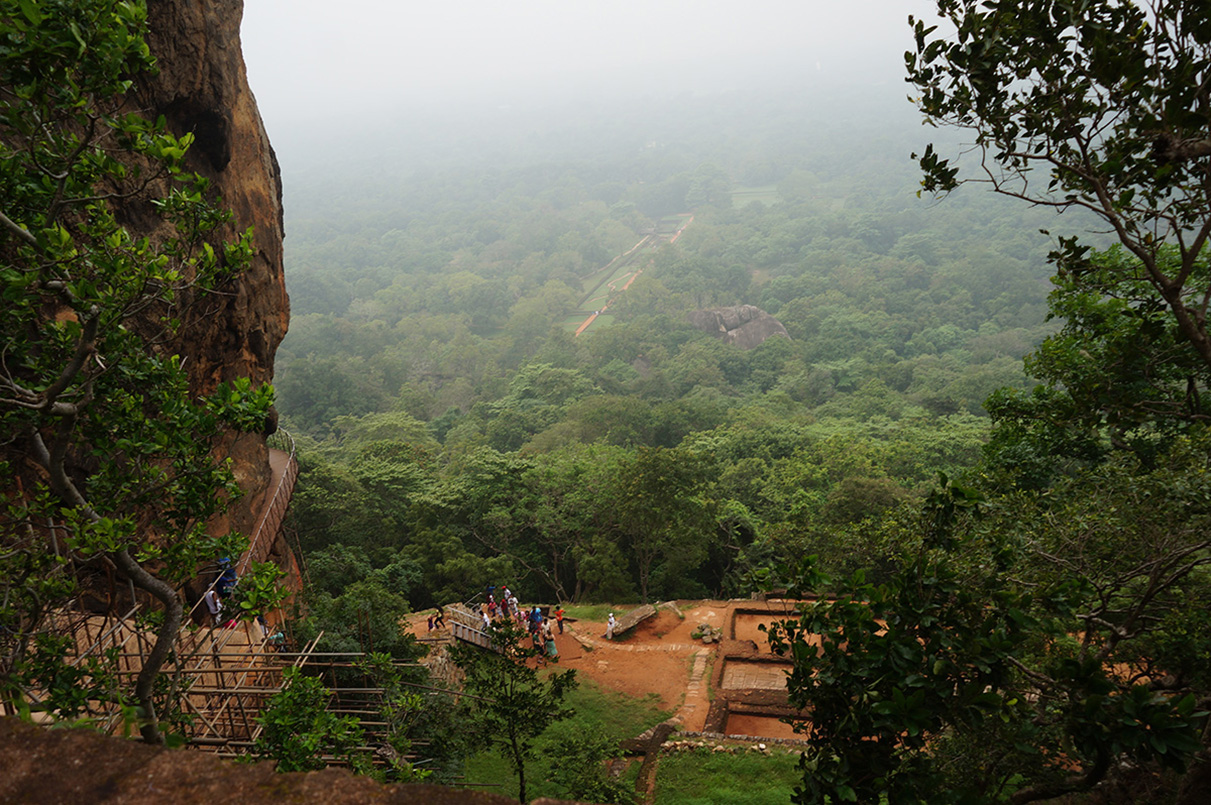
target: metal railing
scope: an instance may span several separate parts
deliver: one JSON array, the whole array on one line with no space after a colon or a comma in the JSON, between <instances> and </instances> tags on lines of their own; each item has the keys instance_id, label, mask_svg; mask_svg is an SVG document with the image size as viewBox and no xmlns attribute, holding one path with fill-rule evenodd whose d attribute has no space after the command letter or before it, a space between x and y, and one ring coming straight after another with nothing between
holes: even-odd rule
<instances>
[{"instance_id":1,"label":"metal railing","mask_svg":"<svg viewBox=\"0 0 1211 805\"><path fill-rule=\"evenodd\" d=\"M450 604L446 609L452 636L458 639L490 650L499 651L490 630L484 627L482 616L468 606L461 604Z\"/></svg>"},{"instance_id":2,"label":"metal railing","mask_svg":"<svg viewBox=\"0 0 1211 805\"><path fill-rule=\"evenodd\" d=\"M246 623L239 629L233 622L229 628L196 628L192 609L178 637L174 673L186 677L192 684L212 680L213 691L187 684L182 708L196 717L195 736L211 740L234 734L246 735L255 730L255 718L262 700L254 689L279 684L281 679L276 647L271 644L268 630ZM295 442L287 431L279 430L267 439L270 466L274 464L273 451L287 454L281 475L262 509L262 513L248 547L236 564L236 582L253 563L266 560L282 527L298 473ZM233 654L240 656L237 667L222 667L234 660ZM208 585L207 591L215 589L221 576ZM305 654L314 650L314 641L305 650ZM193 609L204 606L201 598Z\"/></svg>"},{"instance_id":3,"label":"metal railing","mask_svg":"<svg viewBox=\"0 0 1211 805\"><path fill-rule=\"evenodd\" d=\"M298 474L298 467L295 442L289 432L280 429L267 439L267 445L271 451L275 450L287 454L286 465L281 477L250 541L250 546L237 565L237 575L242 575L253 561L262 562L267 557L273 542L282 526Z\"/></svg>"},{"instance_id":4,"label":"metal railing","mask_svg":"<svg viewBox=\"0 0 1211 805\"><path fill-rule=\"evenodd\" d=\"M298 473L295 442L289 432L280 429L265 440L269 450L286 453L286 464L270 498L263 508L263 512L247 549L236 564L236 583L253 561L260 562L267 558L284 521ZM208 657L223 651L236 633L234 629L207 629L201 638L192 625L196 621L195 614L204 604L201 597L184 621L178 644L183 650L178 653L178 662L187 667L192 662L196 668L205 666ZM220 575L208 586L206 591L214 590L221 579ZM275 620L279 622L283 620L279 611Z\"/></svg>"}]
</instances>

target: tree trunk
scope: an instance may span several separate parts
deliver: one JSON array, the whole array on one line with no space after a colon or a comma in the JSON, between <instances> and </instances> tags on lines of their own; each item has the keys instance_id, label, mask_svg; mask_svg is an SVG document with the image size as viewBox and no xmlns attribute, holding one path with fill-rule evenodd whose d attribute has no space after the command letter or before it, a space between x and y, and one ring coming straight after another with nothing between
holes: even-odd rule
<instances>
[{"instance_id":1,"label":"tree trunk","mask_svg":"<svg viewBox=\"0 0 1211 805\"><path fill-rule=\"evenodd\" d=\"M153 696L155 683L180 631L183 615L183 606L175 592L168 584L152 575L124 550L113 555L113 559L120 569L127 574L138 587L148 592L161 602L165 609L165 618L157 634L156 642L151 652L145 660L138 676L135 691L136 698L145 715L146 722L139 727L145 743L160 745L166 742L160 729Z\"/></svg>"},{"instance_id":2,"label":"tree trunk","mask_svg":"<svg viewBox=\"0 0 1211 805\"><path fill-rule=\"evenodd\" d=\"M526 788L524 760L521 749L518 745L515 733L510 735L512 752L518 775L519 785L519 802L525 805L526 801Z\"/></svg>"}]
</instances>

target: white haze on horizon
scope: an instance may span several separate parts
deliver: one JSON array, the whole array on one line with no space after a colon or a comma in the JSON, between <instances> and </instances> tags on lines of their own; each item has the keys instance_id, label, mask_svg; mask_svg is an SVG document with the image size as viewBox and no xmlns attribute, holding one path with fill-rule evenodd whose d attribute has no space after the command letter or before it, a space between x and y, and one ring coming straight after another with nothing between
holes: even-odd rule
<instances>
[{"instance_id":1,"label":"white haze on horizon","mask_svg":"<svg viewBox=\"0 0 1211 805\"><path fill-rule=\"evenodd\" d=\"M387 121L409 110L468 104L507 107L541 98L654 96L663 93L746 92L775 87L879 87L903 99L909 88L904 82L903 52L913 44L907 15L932 17L933 4L924 0L656 0L519 0L509 3L480 0L439 0L428 2L378 0L245 0L242 39L249 79L271 137L278 143L302 130L336 128L354 117L363 126Z\"/></svg>"}]
</instances>

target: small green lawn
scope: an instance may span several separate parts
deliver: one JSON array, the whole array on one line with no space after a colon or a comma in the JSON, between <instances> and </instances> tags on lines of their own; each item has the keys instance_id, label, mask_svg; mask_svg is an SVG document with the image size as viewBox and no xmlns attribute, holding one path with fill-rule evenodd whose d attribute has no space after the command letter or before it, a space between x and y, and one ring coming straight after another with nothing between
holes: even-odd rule
<instances>
[{"instance_id":1,"label":"small green lawn","mask_svg":"<svg viewBox=\"0 0 1211 805\"><path fill-rule=\"evenodd\" d=\"M783 805L790 801L795 785L801 781L801 772L797 769L798 753L787 754L784 749L775 748L770 756L749 752L739 754L715 753L709 750L700 750L663 755L656 769L655 805Z\"/></svg>"},{"instance_id":2,"label":"small green lawn","mask_svg":"<svg viewBox=\"0 0 1211 805\"><path fill-rule=\"evenodd\" d=\"M777 189L776 185L767 185L765 186L735 188L732 193L732 199L733 207L740 208L757 201L767 205L771 205L781 200L781 196Z\"/></svg>"},{"instance_id":3,"label":"small green lawn","mask_svg":"<svg viewBox=\"0 0 1211 805\"><path fill-rule=\"evenodd\" d=\"M611 299L621 293L626 282L637 269L634 257L621 262L590 292L580 301L579 310L587 314L600 309L609 303ZM611 282L616 286L612 289L608 286Z\"/></svg>"},{"instance_id":4,"label":"small green lawn","mask_svg":"<svg viewBox=\"0 0 1211 805\"><path fill-rule=\"evenodd\" d=\"M573 331L583 324L588 314L576 313L564 317L560 322L560 326Z\"/></svg>"},{"instance_id":5,"label":"small green lawn","mask_svg":"<svg viewBox=\"0 0 1211 805\"><path fill-rule=\"evenodd\" d=\"M565 609L566 617L582 620L605 622L610 612L614 613L616 618L621 618L622 614L635 607L635 604L623 605L606 603L598 604L567 605Z\"/></svg>"},{"instance_id":6,"label":"small green lawn","mask_svg":"<svg viewBox=\"0 0 1211 805\"><path fill-rule=\"evenodd\" d=\"M616 317L610 314L600 314L593 322L584 332L587 333L595 329L599 330L603 328L611 325L616 321Z\"/></svg>"}]
</instances>

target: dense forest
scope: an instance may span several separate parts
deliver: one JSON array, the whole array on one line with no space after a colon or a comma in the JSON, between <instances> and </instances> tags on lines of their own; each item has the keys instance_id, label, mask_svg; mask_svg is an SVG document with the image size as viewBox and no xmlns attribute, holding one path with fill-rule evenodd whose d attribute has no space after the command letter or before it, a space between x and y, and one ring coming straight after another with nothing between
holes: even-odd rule
<instances>
[{"instance_id":1,"label":"dense forest","mask_svg":"<svg viewBox=\"0 0 1211 805\"><path fill-rule=\"evenodd\" d=\"M290 334L279 353L276 385L284 424L307 445L293 516L316 586L334 596L353 582L377 585L419 608L444 603L507 577L533 599L622 601L747 594L768 569L805 552L843 557L846 531L865 519L921 497L942 473L958 475L978 462L990 425L982 403L997 388L1028 388L1021 360L1055 326L1047 317L1051 213L1015 206L973 187L939 200L918 197L919 176L909 154L920 145L914 109L888 88L857 99L830 93L682 96L564 114L557 108L482 110L482 125L440 120L393 129L389 160L345 158L287 179L288 277L293 309ZM692 222L674 244L661 247L631 287L583 335L573 336L576 312L605 267L669 215L693 212ZM690 325L691 310L753 304L779 319L789 333L744 351Z\"/></svg>"}]
</instances>

